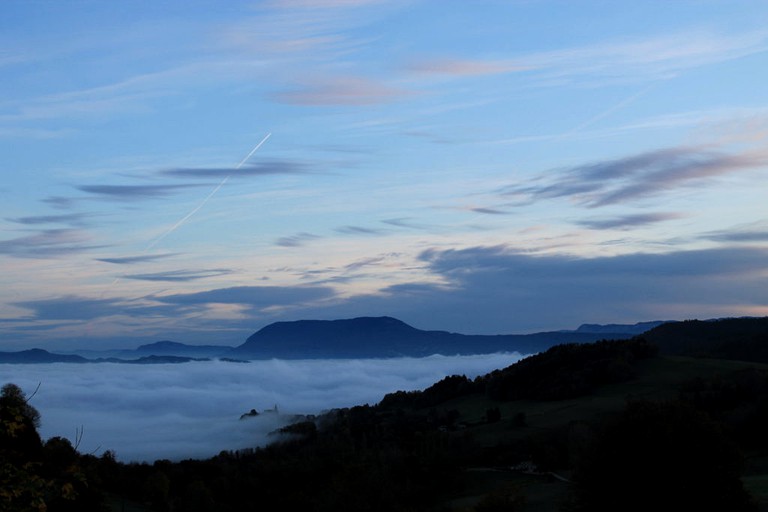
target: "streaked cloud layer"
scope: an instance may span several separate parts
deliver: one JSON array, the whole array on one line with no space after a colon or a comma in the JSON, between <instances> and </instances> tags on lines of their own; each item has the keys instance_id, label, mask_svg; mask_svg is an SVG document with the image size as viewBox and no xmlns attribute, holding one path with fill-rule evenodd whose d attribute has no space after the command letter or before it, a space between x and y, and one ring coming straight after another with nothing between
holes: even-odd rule
<instances>
[{"instance_id":1,"label":"streaked cloud layer","mask_svg":"<svg viewBox=\"0 0 768 512\"><path fill-rule=\"evenodd\" d=\"M120 1L34 4L11 0L4 5L0 60L1 227L0 336L4 348L134 345L160 339L234 345L270 321L388 314L423 328L487 333L572 328L581 322L613 322L768 313L765 293L768 221L764 193L768 179L768 7L763 1L747 0L736 9L723 3L648 1L627 9L623 3L542 1L473 3L364 0L231 2L226 9L209 2L142 6ZM241 160L269 133L269 139L246 163Z\"/></svg>"}]
</instances>

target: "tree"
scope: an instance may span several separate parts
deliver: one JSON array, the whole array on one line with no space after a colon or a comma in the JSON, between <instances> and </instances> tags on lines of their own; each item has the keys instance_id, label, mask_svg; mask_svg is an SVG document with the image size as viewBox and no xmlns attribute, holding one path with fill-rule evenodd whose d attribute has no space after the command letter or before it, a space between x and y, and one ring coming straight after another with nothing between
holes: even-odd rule
<instances>
[{"instance_id":1,"label":"tree","mask_svg":"<svg viewBox=\"0 0 768 512\"><path fill-rule=\"evenodd\" d=\"M32 452L39 452L42 446L42 442L37 430L40 423L40 416L37 410L29 404L24 392L15 384L9 383L4 385L0 391L0 450L5 458L9 458L15 460Z\"/></svg>"},{"instance_id":2,"label":"tree","mask_svg":"<svg viewBox=\"0 0 768 512\"><path fill-rule=\"evenodd\" d=\"M38 473L40 452L42 448L42 442L36 429L39 424L39 414L27 401L25 394L17 385L9 383L4 385L0 391L0 512L11 511L38 511L46 509L45 498L49 485Z\"/></svg>"},{"instance_id":3,"label":"tree","mask_svg":"<svg viewBox=\"0 0 768 512\"><path fill-rule=\"evenodd\" d=\"M81 466L82 457L66 438L54 437L43 444L37 430L40 423L40 416L37 410L28 403L28 399L17 385L8 383L0 391L0 512L100 512L104 510L102 494L89 484L88 478Z\"/></svg>"}]
</instances>

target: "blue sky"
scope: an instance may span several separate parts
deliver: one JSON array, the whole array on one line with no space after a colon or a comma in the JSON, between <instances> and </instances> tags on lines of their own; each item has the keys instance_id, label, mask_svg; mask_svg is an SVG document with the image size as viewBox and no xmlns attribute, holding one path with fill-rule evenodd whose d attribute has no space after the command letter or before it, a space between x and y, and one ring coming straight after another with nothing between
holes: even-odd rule
<instances>
[{"instance_id":1,"label":"blue sky","mask_svg":"<svg viewBox=\"0 0 768 512\"><path fill-rule=\"evenodd\" d=\"M762 1L420 1L324 0L125 2L5 0L0 7L0 204L0 328L1 348L106 348L166 339L196 343L239 344L254 331L276 320L392 315L420 328L475 333L509 333L574 328L579 324L768 314L768 28L768 4Z\"/></svg>"}]
</instances>

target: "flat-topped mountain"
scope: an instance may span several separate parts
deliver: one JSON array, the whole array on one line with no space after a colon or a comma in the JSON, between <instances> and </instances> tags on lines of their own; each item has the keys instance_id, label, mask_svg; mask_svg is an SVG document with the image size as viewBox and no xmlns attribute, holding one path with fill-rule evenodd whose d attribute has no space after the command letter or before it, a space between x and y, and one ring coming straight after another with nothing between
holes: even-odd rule
<instances>
[{"instance_id":1,"label":"flat-topped mountain","mask_svg":"<svg viewBox=\"0 0 768 512\"><path fill-rule=\"evenodd\" d=\"M559 331L528 334L490 335L467 335L443 331L431 331L417 329L397 319L386 317L363 317L339 320L304 320L289 322L278 322L268 325L249 337L244 344L229 352L230 356L253 359L274 358L287 359L421 357L437 354L450 355L468 355L501 352L518 352L525 354L539 352L557 344L590 342L600 339L625 339L637 334L637 328L630 326L623 333L617 325L616 332L598 331Z\"/></svg>"}]
</instances>

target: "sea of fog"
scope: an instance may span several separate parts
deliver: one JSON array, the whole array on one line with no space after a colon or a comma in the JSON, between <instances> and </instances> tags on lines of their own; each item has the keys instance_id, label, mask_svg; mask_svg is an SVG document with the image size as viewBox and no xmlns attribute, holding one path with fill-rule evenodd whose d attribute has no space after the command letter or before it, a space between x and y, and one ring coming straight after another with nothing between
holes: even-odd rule
<instances>
[{"instance_id":1,"label":"sea of fog","mask_svg":"<svg viewBox=\"0 0 768 512\"><path fill-rule=\"evenodd\" d=\"M290 414L316 414L332 408L378 403L386 393L422 389L449 375L466 375L469 379L512 364L522 358L518 353L488 355L356 360L271 360L242 363L212 361L177 364L139 365L109 363L79 364L0 365L0 385L12 381L30 395L39 387L30 402L41 414L41 435L44 440L58 435L74 442L81 436L78 451L98 455L111 449L121 461L152 461L159 459L205 458L226 450L234 450L263 445L269 442L268 433L281 426ZM255 408L259 412L279 406L280 415L267 414L241 421L240 415Z\"/></svg>"}]
</instances>

